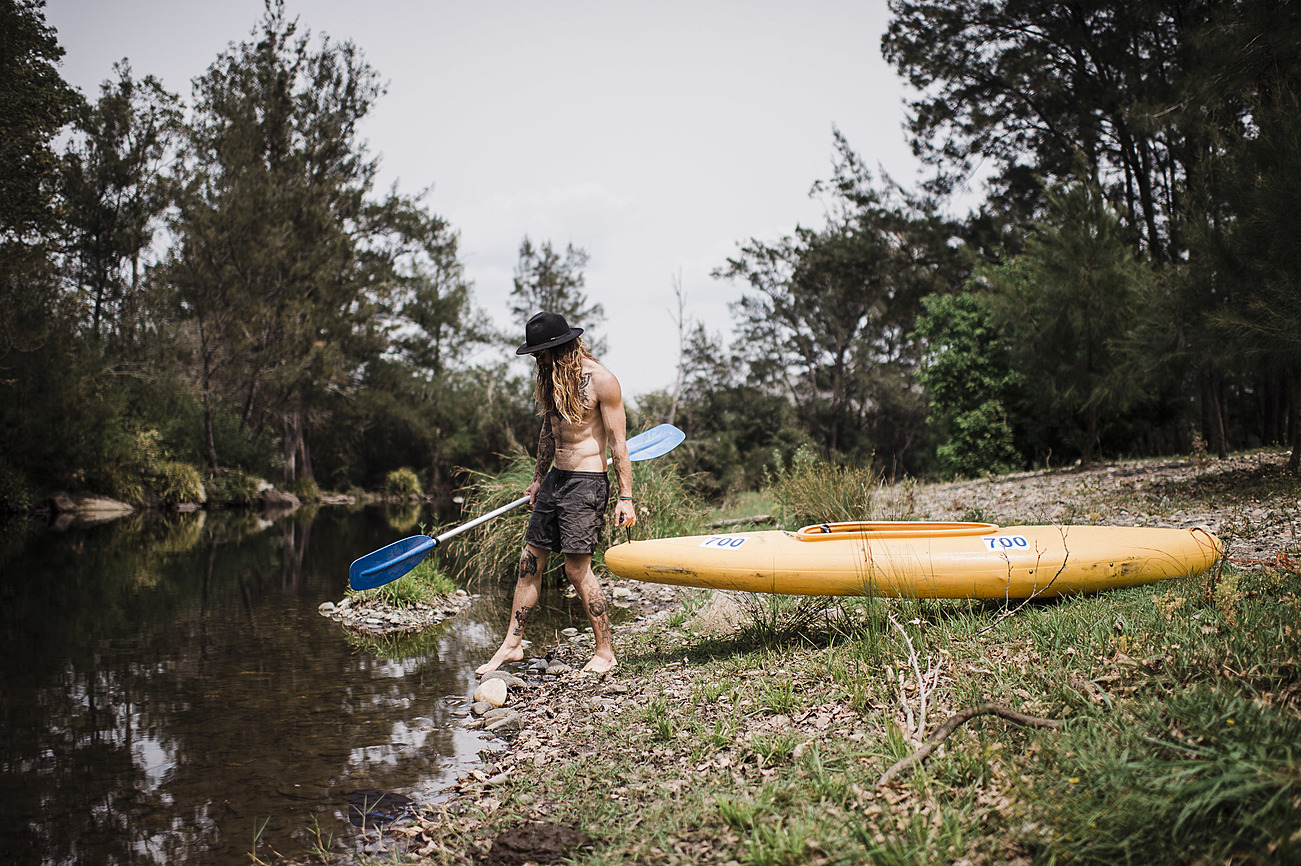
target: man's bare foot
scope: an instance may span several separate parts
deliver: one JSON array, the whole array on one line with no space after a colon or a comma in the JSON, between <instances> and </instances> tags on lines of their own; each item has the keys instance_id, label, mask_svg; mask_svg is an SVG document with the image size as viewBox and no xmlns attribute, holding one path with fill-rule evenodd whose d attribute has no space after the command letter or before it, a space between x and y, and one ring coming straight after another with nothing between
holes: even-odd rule
<instances>
[{"instance_id":1,"label":"man's bare foot","mask_svg":"<svg viewBox=\"0 0 1301 866\"><path fill-rule=\"evenodd\" d=\"M613 670L618 664L613 655L605 656L599 654L594 656L584 667L581 672L584 673L604 673Z\"/></svg>"},{"instance_id":2,"label":"man's bare foot","mask_svg":"<svg viewBox=\"0 0 1301 866\"><path fill-rule=\"evenodd\" d=\"M486 673L497 670L503 663L523 660L524 656L523 646L507 647L503 645L489 661L476 669L476 675L481 676Z\"/></svg>"}]
</instances>

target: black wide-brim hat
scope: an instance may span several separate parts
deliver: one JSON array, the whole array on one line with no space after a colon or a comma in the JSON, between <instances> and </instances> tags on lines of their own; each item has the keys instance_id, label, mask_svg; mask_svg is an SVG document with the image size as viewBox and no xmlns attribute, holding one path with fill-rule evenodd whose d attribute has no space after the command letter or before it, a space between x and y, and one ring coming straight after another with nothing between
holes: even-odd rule
<instances>
[{"instance_id":1,"label":"black wide-brim hat","mask_svg":"<svg viewBox=\"0 0 1301 866\"><path fill-rule=\"evenodd\" d=\"M570 328L563 315L547 312L539 312L526 323L526 343L517 349L517 354L531 354L563 344L573 340L583 333L583 328Z\"/></svg>"}]
</instances>

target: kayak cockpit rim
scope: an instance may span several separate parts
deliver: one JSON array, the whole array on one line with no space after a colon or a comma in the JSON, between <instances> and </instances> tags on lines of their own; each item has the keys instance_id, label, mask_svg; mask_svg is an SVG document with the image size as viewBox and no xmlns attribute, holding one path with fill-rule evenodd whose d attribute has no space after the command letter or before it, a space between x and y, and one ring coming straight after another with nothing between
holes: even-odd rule
<instances>
[{"instance_id":1,"label":"kayak cockpit rim","mask_svg":"<svg viewBox=\"0 0 1301 866\"><path fill-rule=\"evenodd\" d=\"M913 521L867 521L818 524L802 527L794 536L801 541L819 541L850 538L912 538L970 536L991 534L999 529L997 524L978 522Z\"/></svg>"}]
</instances>

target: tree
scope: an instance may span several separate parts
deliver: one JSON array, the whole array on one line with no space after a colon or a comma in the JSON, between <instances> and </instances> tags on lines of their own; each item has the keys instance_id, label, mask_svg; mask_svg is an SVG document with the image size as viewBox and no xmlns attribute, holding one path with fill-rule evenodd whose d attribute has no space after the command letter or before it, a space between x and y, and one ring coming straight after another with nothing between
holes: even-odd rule
<instances>
[{"instance_id":1,"label":"tree","mask_svg":"<svg viewBox=\"0 0 1301 866\"><path fill-rule=\"evenodd\" d=\"M192 330L205 409L209 462L219 465L211 426L216 399L239 401L243 426L254 436L270 423L281 428L287 479L312 475L308 434L323 396L347 385L351 373L381 347L378 327L379 303L370 294L370 267L386 267L359 253L374 216L365 202L377 168L357 139L357 127L382 90L377 75L351 43L333 43L326 37L314 52L278 0L270 0L255 37L224 52L195 83L196 111L186 144L173 230L179 239L167 268L182 318Z\"/></svg>"},{"instance_id":2,"label":"tree","mask_svg":"<svg viewBox=\"0 0 1301 866\"><path fill-rule=\"evenodd\" d=\"M973 279L964 293L923 297L924 314L918 319L916 332L926 343L925 353L917 375L935 412L927 421L947 434L936 450L943 472L968 477L1008 471L1019 463L1008 405L1023 379L1012 370L1006 335L992 322L992 313L976 289L979 282Z\"/></svg>"},{"instance_id":3,"label":"tree","mask_svg":"<svg viewBox=\"0 0 1301 866\"><path fill-rule=\"evenodd\" d=\"M412 370L431 381L442 379L450 369L465 366L459 361L470 347L490 341L488 318L472 304L470 287L458 257L458 237L445 220L427 211L419 201L391 195L381 212L380 225L384 226L380 244L369 253L384 264L390 286L384 293L387 342L391 350Z\"/></svg>"},{"instance_id":4,"label":"tree","mask_svg":"<svg viewBox=\"0 0 1301 866\"><path fill-rule=\"evenodd\" d=\"M59 159L51 147L54 139L75 116L82 98L63 81L55 65L64 53L44 19L44 3L27 0L0 0L0 475L20 479L15 486L61 481L83 456L81 449L101 426L93 388L81 386L95 371L83 369L69 324L76 309L61 293L56 270L60 229L57 196Z\"/></svg>"},{"instance_id":5,"label":"tree","mask_svg":"<svg viewBox=\"0 0 1301 866\"><path fill-rule=\"evenodd\" d=\"M1104 423L1126 408L1136 396L1137 384L1117 347L1135 318L1135 301L1149 273L1124 239L1122 227L1096 185L1079 184L1049 193L1051 221L1042 223L1027 242L1024 255L990 272L997 326L1006 334L1014 353L1016 364L1036 398L1044 420L1071 430L1083 465L1094 459Z\"/></svg>"},{"instance_id":6,"label":"tree","mask_svg":"<svg viewBox=\"0 0 1301 866\"><path fill-rule=\"evenodd\" d=\"M1276 78L1255 105L1254 116L1257 132L1227 165L1221 188L1235 216L1215 254L1225 277L1240 301L1217 316L1217 323L1242 352L1285 381L1287 441L1291 450L1289 470L1301 473L1301 255L1296 236L1296 215L1301 204L1301 130L1296 122L1301 106L1301 67L1277 69Z\"/></svg>"},{"instance_id":7,"label":"tree","mask_svg":"<svg viewBox=\"0 0 1301 866\"><path fill-rule=\"evenodd\" d=\"M0 363L14 350L29 351L39 347L59 317L57 287L53 280L54 242L60 226L55 202L59 162L50 145L55 137L73 118L83 99L63 81L55 66L64 53L52 29L45 23L42 0L0 0L0 313Z\"/></svg>"},{"instance_id":8,"label":"tree","mask_svg":"<svg viewBox=\"0 0 1301 866\"><path fill-rule=\"evenodd\" d=\"M526 235L520 246L511 299L511 312L519 333L523 333L525 322L540 310L561 314L572 326L587 329L585 337L594 354L603 354L606 341L592 337L592 333L605 319L603 304L590 302L583 290L585 282L583 271L589 260L588 252L569 243L562 257L547 240L536 248Z\"/></svg>"},{"instance_id":9,"label":"tree","mask_svg":"<svg viewBox=\"0 0 1301 866\"><path fill-rule=\"evenodd\" d=\"M64 156L62 189L67 212L69 275L89 312L89 322L84 324L94 342L113 337L123 349L134 341L141 319L140 298L143 287L143 258L153 242L155 229L168 201L161 166L181 119L176 96L166 91L154 76L135 81L129 63L125 59L114 66L118 80L102 84L100 100L80 113L76 126L79 134L69 145Z\"/></svg>"},{"instance_id":10,"label":"tree","mask_svg":"<svg viewBox=\"0 0 1301 866\"><path fill-rule=\"evenodd\" d=\"M989 197L974 228L982 243L997 239L999 224L1023 224L1046 214L1045 190L1075 182L1097 182L1117 213L1128 241L1160 271L1143 309L1152 313L1144 327L1166 363L1161 384L1179 383L1187 405L1200 407L1202 429L1214 449L1223 456L1236 427L1241 442L1254 414L1269 414L1256 397L1271 392L1276 374L1226 339L1216 322L1236 315L1246 295L1235 291L1215 253L1236 217L1223 185L1239 152L1256 138L1256 110L1283 72L1301 64L1301 7L1272 0L1151 0L1064 4L1039 0L891 0L892 20L881 44L886 57L918 91L908 126L914 150L938 170L932 188L946 192L971 179L978 166L992 166ZM1236 424L1230 415L1234 405L1242 406Z\"/></svg>"},{"instance_id":11,"label":"tree","mask_svg":"<svg viewBox=\"0 0 1301 866\"><path fill-rule=\"evenodd\" d=\"M910 199L890 183L880 189L841 135L836 132L837 163L833 178L813 189L835 193L826 226L816 229L802 227L774 244L752 240L714 276L742 280L750 289L732 307L751 382L793 401L811 436L827 452L862 457L876 452L894 474L910 466L924 426L924 407L912 377L919 355L919 343L912 332L921 297L947 287L964 275L963 253L947 242L956 230L934 215L931 202Z\"/></svg>"}]
</instances>

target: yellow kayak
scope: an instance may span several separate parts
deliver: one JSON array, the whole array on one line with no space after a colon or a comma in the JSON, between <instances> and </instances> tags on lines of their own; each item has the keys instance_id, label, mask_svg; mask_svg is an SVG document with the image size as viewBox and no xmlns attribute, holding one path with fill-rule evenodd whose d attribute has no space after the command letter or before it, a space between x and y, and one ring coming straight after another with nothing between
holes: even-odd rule
<instances>
[{"instance_id":1,"label":"yellow kayak","mask_svg":"<svg viewBox=\"0 0 1301 866\"><path fill-rule=\"evenodd\" d=\"M807 595L868 595L927 598L1012 598L1047 597L1107 590L1190 576L1206 570L1222 555L1222 543L1206 529L1141 528L1098 526L999 526L987 523L941 522L861 522L812 525L795 532L765 531L635 541L608 548L604 564L619 577L659 583L730 590Z\"/></svg>"}]
</instances>

